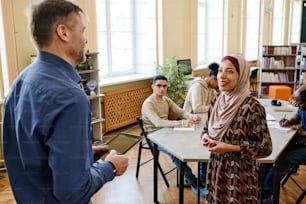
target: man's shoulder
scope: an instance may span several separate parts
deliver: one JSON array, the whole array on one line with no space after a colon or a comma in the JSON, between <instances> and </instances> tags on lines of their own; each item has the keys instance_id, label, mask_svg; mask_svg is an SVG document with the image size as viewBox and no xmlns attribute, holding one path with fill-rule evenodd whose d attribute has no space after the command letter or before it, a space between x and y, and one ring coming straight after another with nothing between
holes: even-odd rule
<instances>
[{"instance_id":1,"label":"man's shoulder","mask_svg":"<svg viewBox=\"0 0 306 204\"><path fill-rule=\"evenodd\" d=\"M148 103L152 101L152 95L149 96L144 100L143 104L144 104Z\"/></svg>"}]
</instances>

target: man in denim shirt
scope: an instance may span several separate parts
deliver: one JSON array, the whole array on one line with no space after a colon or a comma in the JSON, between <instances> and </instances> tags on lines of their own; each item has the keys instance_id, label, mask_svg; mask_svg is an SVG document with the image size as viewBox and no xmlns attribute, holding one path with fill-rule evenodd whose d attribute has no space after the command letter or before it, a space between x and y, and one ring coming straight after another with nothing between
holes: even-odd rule
<instances>
[{"instance_id":1,"label":"man in denim shirt","mask_svg":"<svg viewBox=\"0 0 306 204\"><path fill-rule=\"evenodd\" d=\"M93 165L93 153L102 149L92 149L91 137L92 133L91 126L91 115L90 104L86 95L79 85L80 77L74 67L85 60L84 47L87 41L84 35L83 10L76 5L66 0L46 0L31 7L30 26L32 36L38 50L39 50L37 60L26 68L22 72L15 81L5 102L3 113L3 149L5 162L11 186L17 203L45 204L68 203L89 203L92 195L100 189L106 182L110 181L116 176L120 176L127 170L128 160L125 155L119 155L112 150L103 163Z\"/></svg>"}]
</instances>

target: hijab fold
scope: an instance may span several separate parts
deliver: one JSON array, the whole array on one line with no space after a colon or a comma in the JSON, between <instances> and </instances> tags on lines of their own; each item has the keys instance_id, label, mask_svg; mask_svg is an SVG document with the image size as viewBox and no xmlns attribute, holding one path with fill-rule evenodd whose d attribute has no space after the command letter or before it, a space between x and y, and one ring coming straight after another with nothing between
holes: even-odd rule
<instances>
[{"instance_id":1,"label":"hijab fold","mask_svg":"<svg viewBox=\"0 0 306 204\"><path fill-rule=\"evenodd\" d=\"M235 67L239 75L238 81L236 87L232 91L228 92L222 92L217 98L211 113L210 118L208 122L208 133L211 138L221 141L223 137L226 133L232 121L240 107L246 98L250 95L249 88L249 77L250 69L248 64L242 56L238 55L230 55L224 57L220 62L227 60L231 61L230 58L235 58L238 62L238 66L232 63Z\"/></svg>"}]
</instances>

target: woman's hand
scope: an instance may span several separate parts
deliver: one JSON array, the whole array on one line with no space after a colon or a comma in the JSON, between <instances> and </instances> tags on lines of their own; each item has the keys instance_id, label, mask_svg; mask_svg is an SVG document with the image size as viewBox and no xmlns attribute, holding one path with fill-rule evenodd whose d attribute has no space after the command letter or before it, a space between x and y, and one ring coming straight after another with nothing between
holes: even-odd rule
<instances>
[{"instance_id":1,"label":"woman's hand","mask_svg":"<svg viewBox=\"0 0 306 204\"><path fill-rule=\"evenodd\" d=\"M209 137L207 133L204 133L202 136L201 141L203 146L207 147L208 149L214 146L215 146L217 141L214 140Z\"/></svg>"},{"instance_id":2,"label":"woman's hand","mask_svg":"<svg viewBox=\"0 0 306 204\"><path fill-rule=\"evenodd\" d=\"M229 152L231 152L230 146L226 143L218 141L216 141L215 145L212 147L207 149L209 150L209 151L214 153L217 154L223 154Z\"/></svg>"},{"instance_id":3,"label":"woman's hand","mask_svg":"<svg viewBox=\"0 0 306 204\"><path fill-rule=\"evenodd\" d=\"M210 152L217 154L223 154L229 152L237 152L241 151L240 146L236 145L229 144L219 141L214 140L209 137L207 133L204 133L202 136L201 141L203 146L207 147Z\"/></svg>"}]
</instances>

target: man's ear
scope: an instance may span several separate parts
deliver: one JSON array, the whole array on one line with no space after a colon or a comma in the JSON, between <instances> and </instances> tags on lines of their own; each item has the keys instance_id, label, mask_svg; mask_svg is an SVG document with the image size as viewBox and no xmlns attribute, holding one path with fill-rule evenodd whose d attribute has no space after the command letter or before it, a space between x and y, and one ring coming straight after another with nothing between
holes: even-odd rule
<instances>
[{"instance_id":1,"label":"man's ear","mask_svg":"<svg viewBox=\"0 0 306 204\"><path fill-rule=\"evenodd\" d=\"M67 42L69 41L69 31L67 27L63 24L59 24L56 29L56 32L59 38L64 41Z\"/></svg>"}]
</instances>

